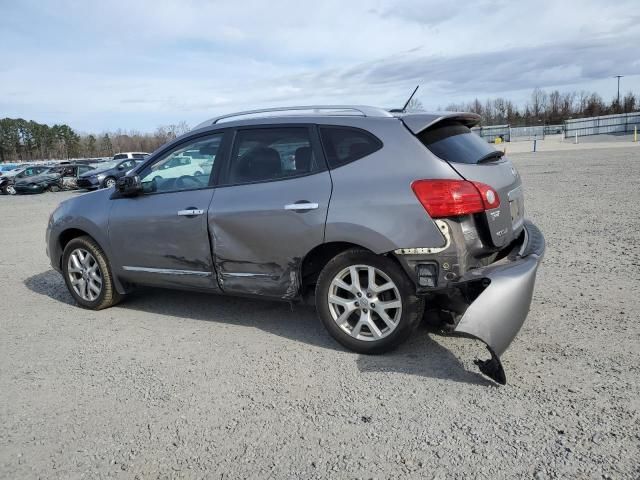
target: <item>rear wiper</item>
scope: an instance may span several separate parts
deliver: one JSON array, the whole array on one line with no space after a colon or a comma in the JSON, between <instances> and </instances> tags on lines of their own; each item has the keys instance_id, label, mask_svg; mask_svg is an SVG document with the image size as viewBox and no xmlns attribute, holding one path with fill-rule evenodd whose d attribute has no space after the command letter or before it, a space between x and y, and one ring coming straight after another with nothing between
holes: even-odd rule
<instances>
[{"instance_id":1,"label":"rear wiper","mask_svg":"<svg viewBox=\"0 0 640 480\"><path fill-rule=\"evenodd\" d=\"M487 162L492 160L501 158L504 154L504 152L496 150L488 153L481 157L477 162L478 164L481 163Z\"/></svg>"}]
</instances>

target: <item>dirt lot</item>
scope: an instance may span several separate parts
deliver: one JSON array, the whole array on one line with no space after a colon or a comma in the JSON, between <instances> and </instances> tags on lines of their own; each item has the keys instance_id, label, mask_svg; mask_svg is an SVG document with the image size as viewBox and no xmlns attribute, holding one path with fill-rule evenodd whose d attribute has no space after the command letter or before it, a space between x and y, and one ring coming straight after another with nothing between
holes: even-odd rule
<instances>
[{"instance_id":1,"label":"dirt lot","mask_svg":"<svg viewBox=\"0 0 640 480\"><path fill-rule=\"evenodd\" d=\"M486 355L482 346L472 340L441 336L422 328L409 343L391 355L370 357L350 353L337 346L320 325L312 308L284 304L156 290L140 291L116 308L95 313L74 307L59 275L49 269L43 238L49 211L69 193L0 198L0 325L0 478L8 478L485 478L640 478L640 215L640 149L618 148L513 155L526 184L528 214L545 233L548 247L528 322L503 358L509 384L500 388L478 374L472 360Z\"/></svg>"}]
</instances>

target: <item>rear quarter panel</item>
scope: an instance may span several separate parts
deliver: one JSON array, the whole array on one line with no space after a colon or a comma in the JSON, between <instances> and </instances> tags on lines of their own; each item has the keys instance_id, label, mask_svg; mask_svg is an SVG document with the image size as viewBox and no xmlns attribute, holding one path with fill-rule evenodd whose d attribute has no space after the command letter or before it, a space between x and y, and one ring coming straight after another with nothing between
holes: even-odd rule
<instances>
[{"instance_id":1,"label":"rear quarter panel","mask_svg":"<svg viewBox=\"0 0 640 480\"><path fill-rule=\"evenodd\" d=\"M460 179L459 175L445 162L429 153L398 119L379 119L367 118L366 122L350 120L331 120L332 125L347 125L365 129L378 137L383 143L383 148L370 155L343 166L331 170L333 189L326 225L325 242L341 241L355 243L371 250L375 253L385 253L399 248L436 247L444 246L446 241L411 189L412 182L419 179L447 178Z\"/></svg>"}]
</instances>

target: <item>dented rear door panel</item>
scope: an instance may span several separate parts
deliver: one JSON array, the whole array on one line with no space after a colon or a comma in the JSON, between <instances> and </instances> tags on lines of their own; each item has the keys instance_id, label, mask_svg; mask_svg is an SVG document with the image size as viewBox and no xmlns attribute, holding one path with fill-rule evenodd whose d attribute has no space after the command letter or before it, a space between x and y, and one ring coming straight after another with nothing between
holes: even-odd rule
<instances>
[{"instance_id":1,"label":"dented rear door panel","mask_svg":"<svg viewBox=\"0 0 640 480\"><path fill-rule=\"evenodd\" d=\"M218 187L209 210L209 228L214 254L214 259L221 289L227 293L257 295L289 299L298 295L300 283L300 266L302 259L310 250L324 241L324 231L331 190L331 180L328 170L306 176L262 183ZM301 202L317 204L315 208L304 210L288 209L284 207Z\"/></svg>"}]
</instances>

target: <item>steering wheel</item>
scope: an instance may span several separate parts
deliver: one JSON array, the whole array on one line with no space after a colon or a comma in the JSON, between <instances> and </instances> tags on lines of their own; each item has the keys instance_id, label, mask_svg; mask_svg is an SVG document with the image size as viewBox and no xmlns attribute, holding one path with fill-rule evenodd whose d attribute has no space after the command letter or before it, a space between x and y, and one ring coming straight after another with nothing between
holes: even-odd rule
<instances>
[{"instance_id":1,"label":"steering wheel","mask_svg":"<svg viewBox=\"0 0 640 480\"><path fill-rule=\"evenodd\" d=\"M177 178L175 184L178 189L186 189L195 187L198 188L203 186L202 182L197 178L193 176L189 175L184 175ZM192 182L192 185L186 184L185 185L185 181Z\"/></svg>"}]
</instances>

